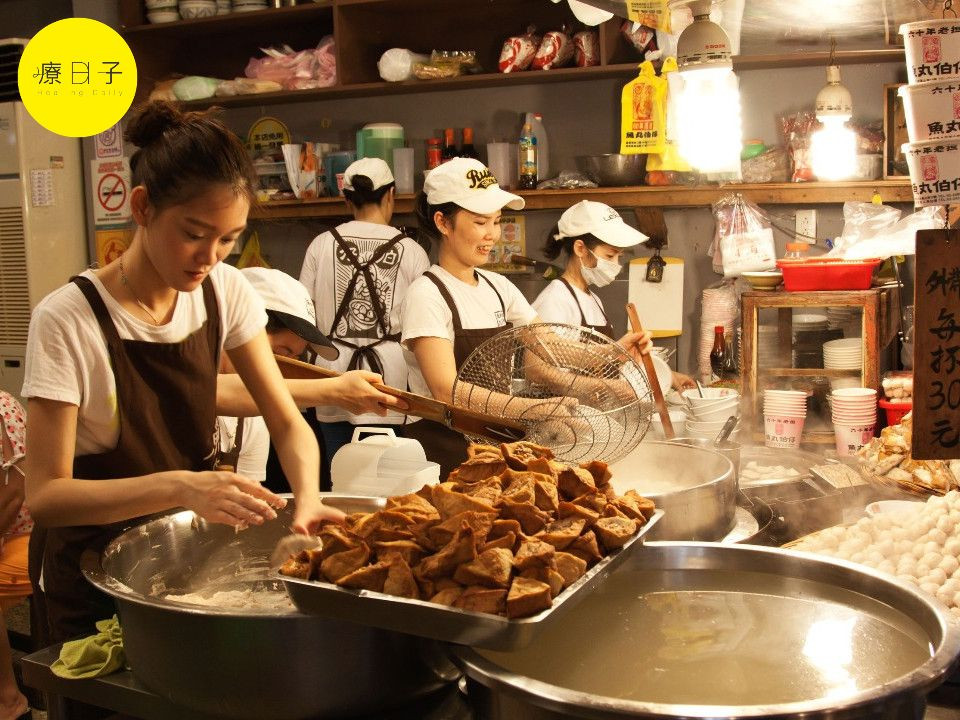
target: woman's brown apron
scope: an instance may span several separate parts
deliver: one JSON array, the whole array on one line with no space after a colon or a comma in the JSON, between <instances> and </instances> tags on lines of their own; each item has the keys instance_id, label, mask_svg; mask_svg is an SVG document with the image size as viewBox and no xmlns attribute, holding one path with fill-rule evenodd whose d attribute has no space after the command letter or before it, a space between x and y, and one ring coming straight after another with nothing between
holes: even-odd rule
<instances>
[{"instance_id":1,"label":"woman's brown apron","mask_svg":"<svg viewBox=\"0 0 960 720\"><path fill-rule=\"evenodd\" d=\"M571 294L579 310L581 319L581 326L582 326L601 334L608 338L613 339L614 330L612 324L607 317L602 305L594 298L605 321L604 325L588 325L582 307L575 291L571 284L565 278L561 277L559 279L567 288Z\"/></svg>"},{"instance_id":2,"label":"woman's brown apron","mask_svg":"<svg viewBox=\"0 0 960 720\"><path fill-rule=\"evenodd\" d=\"M441 467L440 475L441 481L445 481L448 474L466 459L468 442L463 435L437 422L422 419L416 422L405 425L403 431L404 437L418 440L423 446L428 460L439 463ZM459 371L470 354L481 344L488 339L512 327L512 323L507 322L503 325L495 327L466 329L462 327L460 316L454 299L443 282L429 270L423 274L435 284L451 312L454 331L454 354L456 367ZM488 283L498 298L505 319L506 312L502 297L490 280L479 273L474 273L477 278Z\"/></svg>"},{"instance_id":3,"label":"woman's brown apron","mask_svg":"<svg viewBox=\"0 0 960 720\"><path fill-rule=\"evenodd\" d=\"M106 480L172 470L198 471L212 468L216 448L213 443L216 413L216 375L219 364L220 317L215 293L209 276L202 285L207 321L182 342L170 344L121 339L99 292L87 277L72 278L86 297L103 332L115 378L120 429L117 447L106 452L75 457L72 477L87 480ZM112 599L87 582L80 569L80 556L87 549L100 553L112 537L141 521L141 517L108 525L35 528L30 541L30 576L36 594L43 573L42 599L49 628L48 642L58 642L95 632L95 621L113 616L115 609Z\"/></svg>"},{"instance_id":4,"label":"woman's brown apron","mask_svg":"<svg viewBox=\"0 0 960 720\"><path fill-rule=\"evenodd\" d=\"M243 433L246 417L236 417L236 428L233 445L230 451L224 451L220 450L219 442L217 443L218 455L215 465L217 469L229 470L233 472L237 472L243 443Z\"/></svg>"}]
</instances>

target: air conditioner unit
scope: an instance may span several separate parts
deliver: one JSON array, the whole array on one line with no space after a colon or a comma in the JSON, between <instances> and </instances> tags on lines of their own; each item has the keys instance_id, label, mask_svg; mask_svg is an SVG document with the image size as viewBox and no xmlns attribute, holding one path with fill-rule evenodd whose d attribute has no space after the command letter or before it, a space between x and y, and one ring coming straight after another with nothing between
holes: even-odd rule
<instances>
[{"instance_id":1,"label":"air conditioner unit","mask_svg":"<svg viewBox=\"0 0 960 720\"><path fill-rule=\"evenodd\" d=\"M43 297L86 268L88 260L80 139L61 136L46 130L33 119L20 102L0 102L0 388L19 398L23 381L25 353L31 310Z\"/></svg>"},{"instance_id":2,"label":"air conditioner unit","mask_svg":"<svg viewBox=\"0 0 960 720\"><path fill-rule=\"evenodd\" d=\"M17 101L21 99L17 80L19 62L28 40L17 38L0 39L0 102L7 101Z\"/></svg>"}]
</instances>

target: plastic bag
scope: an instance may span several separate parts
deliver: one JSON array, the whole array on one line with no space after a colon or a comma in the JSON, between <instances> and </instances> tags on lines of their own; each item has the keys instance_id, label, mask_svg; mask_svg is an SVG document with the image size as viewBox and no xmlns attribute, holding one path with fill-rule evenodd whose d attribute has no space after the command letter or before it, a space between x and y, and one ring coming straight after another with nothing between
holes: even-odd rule
<instances>
[{"instance_id":1,"label":"plastic bag","mask_svg":"<svg viewBox=\"0 0 960 720\"><path fill-rule=\"evenodd\" d=\"M411 79L414 75L414 64L428 62L429 55L415 53L410 50L401 48L393 48L384 52L377 64L380 77L384 80L390 82L397 82Z\"/></svg>"},{"instance_id":2,"label":"plastic bag","mask_svg":"<svg viewBox=\"0 0 960 720\"><path fill-rule=\"evenodd\" d=\"M843 205L845 222L843 234L834 240L834 248L827 255L849 259L885 258L895 255L916 254L916 234L917 230L943 228L945 219L945 212L943 206L928 206L902 218L899 210L887 206L860 202L848 202Z\"/></svg>"},{"instance_id":3,"label":"plastic bag","mask_svg":"<svg viewBox=\"0 0 960 720\"><path fill-rule=\"evenodd\" d=\"M734 278L745 272L770 270L776 268L776 253L772 230L758 207L738 194L725 196L712 205L716 224L715 238L709 252L713 257L714 270L721 268L724 278Z\"/></svg>"},{"instance_id":4,"label":"plastic bag","mask_svg":"<svg viewBox=\"0 0 960 720\"><path fill-rule=\"evenodd\" d=\"M222 81L218 86L215 94L219 97L262 93L267 92L275 92L283 90L283 86L273 81L267 80L247 78L234 78L236 79Z\"/></svg>"},{"instance_id":5,"label":"plastic bag","mask_svg":"<svg viewBox=\"0 0 960 720\"><path fill-rule=\"evenodd\" d=\"M565 31L552 31L545 33L531 65L533 69L544 70L562 67L571 63L574 56L574 48L572 39Z\"/></svg>"},{"instance_id":6,"label":"plastic bag","mask_svg":"<svg viewBox=\"0 0 960 720\"><path fill-rule=\"evenodd\" d=\"M565 171L561 171L557 177L547 180L542 181L537 185L537 189L566 189L597 188L597 183L591 180L585 175L579 172Z\"/></svg>"},{"instance_id":7,"label":"plastic bag","mask_svg":"<svg viewBox=\"0 0 960 720\"><path fill-rule=\"evenodd\" d=\"M627 0L627 19L653 29L658 29L666 33L671 33L671 14L668 4L668 0Z\"/></svg>"},{"instance_id":8,"label":"plastic bag","mask_svg":"<svg viewBox=\"0 0 960 720\"><path fill-rule=\"evenodd\" d=\"M536 34L534 26L530 26L525 34L510 37L505 40L501 50L498 66L500 73L506 73L527 70L533 61L540 44L540 37Z\"/></svg>"},{"instance_id":9,"label":"plastic bag","mask_svg":"<svg viewBox=\"0 0 960 720\"><path fill-rule=\"evenodd\" d=\"M178 100L183 101L188 101L204 99L213 97L221 80L214 78L199 76L188 76L175 81L172 86L172 91Z\"/></svg>"},{"instance_id":10,"label":"plastic bag","mask_svg":"<svg viewBox=\"0 0 960 720\"><path fill-rule=\"evenodd\" d=\"M638 77L624 86L621 96L621 133L620 154L660 153L664 152L666 131L665 116L665 104L667 88L667 79L657 76L652 63L647 61L640 64Z\"/></svg>"},{"instance_id":11,"label":"plastic bag","mask_svg":"<svg viewBox=\"0 0 960 720\"><path fill-rule=\"evenodd\" d=\"M279 49L273 48L260 49L268 57L260 58L251 58L245 70L246 77L273 81L279 83L287 90L327 87L336 83L336 60L333 36L325 36L315 48L296 52L286 45Z\"/></svg>"},{"instance_id":12,"label":"plastic bag","mask_svg":"<svg viewBox=\"0 0 960 720\"><path fill-rule=\"evenodd\" d=\"M819 126L813 112L807 110L788 116L780 117L780 125L781 133L791 159L792 169L791 181L796 182L812 181L814 177L812 169L810 151L810 140L812 132Z\"/></svg>"},{"instance_id":13,"label":"plastic bag","mask_svg":"<svg viewBox=\"0 0 960 720\"><path fill-rule=\"evenodd\" d=\"M250 236L245 243L240 257L237 263L237 267L241 269L248 267L260 267L269 268L270 266L262 256L259 238L255 230Z\"/></svg>"},{"instance_id":14,"label":"plastic bag","mask_svg":"<svg viewBox=\"0 0 960 720\"><path fill-rule=\"evenodd\" d=\"M599 64L599 42L598 33L594 31L582 31L577 33L573 36L574 52L574 65L578 67L584 67L595 66Z\"/></svg>"}]
</instances>

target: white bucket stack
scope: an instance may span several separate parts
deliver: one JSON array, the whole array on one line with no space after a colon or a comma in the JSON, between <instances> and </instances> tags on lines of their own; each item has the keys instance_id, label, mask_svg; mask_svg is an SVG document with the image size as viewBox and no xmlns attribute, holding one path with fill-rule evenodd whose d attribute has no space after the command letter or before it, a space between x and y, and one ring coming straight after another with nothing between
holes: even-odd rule
<instances>
[{"instance_id":1,"label":"white bucket stack","mask_svg":"<svg viewBox=\"0 0 960 720\"><path fill-rule=\"evenodd\" d=\"M850 456L855 454L860 448L869 443L874 436L877 419L877 404L876 389L859 387L834 390L831 396L832 417L834 425L837 453L841 456Z\"/></svg>"},{"instance_id":2,"label":"white bucket stack","mask_svg":"<svg viewBox=\"0 0 960 720\"><path fill-rule=\"evenodd\" d=\"M765 390L764 395L764 418L765 446L776 448L797 448L800 443L807 410L807 393L803 391L781 390Z\"/></svg>"},{"instance_id":3,"label":"white bucket stack","mask_svg":"<svg viewBox=\"0 0 960 720\"><path fill-rule=\"evenodd\" d=\"M960 202L960 23L954 18L906 23L898 30L904 37L909 85L900 88L899 94L903 99L909 142L901 146L908 164L916 208Z\"/></svg>"}]
</instances>

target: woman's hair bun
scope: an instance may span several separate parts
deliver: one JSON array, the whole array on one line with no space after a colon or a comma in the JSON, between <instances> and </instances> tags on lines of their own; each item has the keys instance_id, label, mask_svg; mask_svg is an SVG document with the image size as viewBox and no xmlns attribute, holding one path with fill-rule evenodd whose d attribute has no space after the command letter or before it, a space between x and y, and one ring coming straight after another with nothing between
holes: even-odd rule
<instances>
[{"instance_id":1,"label":"woman's hair bun","mask_svg":"<svg viewBox=\"0 0 960 720\"><path fill-rule=\"evenodd\" d=\"M168 101L153 101L143 105L137 109L127 124L125 134L126 139L139 147L145 147L160 139L167 130L181 127L184 123L184 115L175 104Z\"/></svg>"}]
</instances>

